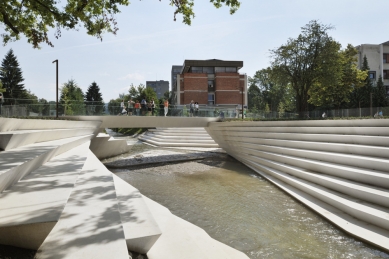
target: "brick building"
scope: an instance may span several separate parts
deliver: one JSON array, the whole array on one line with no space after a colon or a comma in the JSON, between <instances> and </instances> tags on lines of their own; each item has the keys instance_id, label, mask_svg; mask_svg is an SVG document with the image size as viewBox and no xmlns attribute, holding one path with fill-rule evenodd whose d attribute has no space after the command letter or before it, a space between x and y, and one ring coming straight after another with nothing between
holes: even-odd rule
<instances>
[{"instance_id":1,"label":"brick building","mask_svg":"<svg viewBox=\"0 0 389 259\"><path fill-rule=\"evenodd\" d=\"M236 107L241 105L243 100L244 105L247 105L247 76L244 74L239 74L239 69L243 67L243 61L225 61L213 59L211 60L185 60L180 74L177 75L176 85L173 87L177 105L189 104L191 100L197 101L201 105L225 107Z\"/></svg>"}]
</instances>

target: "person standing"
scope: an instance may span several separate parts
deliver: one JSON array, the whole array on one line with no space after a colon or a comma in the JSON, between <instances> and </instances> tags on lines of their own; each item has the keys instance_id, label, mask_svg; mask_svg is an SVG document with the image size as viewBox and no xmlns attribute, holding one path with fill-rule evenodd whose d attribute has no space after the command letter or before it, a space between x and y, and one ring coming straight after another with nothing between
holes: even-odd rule
<instances>
[{"instance_id":1,"label":"person standing","mask_svg":"<svg viewBox=\"0 0 389 259\"><path fill-rule=\"evenodd\" d=\"M155 103L153 98L151 101L152 115L153 117L155 114Z\"/></svg>"},{"instance_id":2,"label":"person standing","mask_svg":"<svg viewBox=\"0 0 389 259\"><path fill-rule=\"evenodd\" d=\"M147 109L147 102L144 96L143 99L141 101L141 106L142 116L144 116Z\"/></svg>"},{"instance_id":3,"label":"person standing","mask_svg":"<svg viewBox=\"0 0 389 259\"><path fill-rule=\"evenodd\" d=\"M152 105L151 100L147 103L147 116L151 116L152 109Z\"/></svg>"},{"instance_id":4,"label":"person standing","mask_svg":"<svg viewBox=\"0 0 389 259\"><path fill-rule=\"evenodd\" d=\"M134 105L134 100L133 102L131 97L128 102L128 115L132 116Z\"/></svg>"},{"instance_id":5,"label":"person standing","mask_svg":"<svg viewBox=\"0 0 389 259\"><path fill-rule=\"evenodd\" d=\"M199 106L198 102L195 102L195 115L197 118L199 111Z\"/></svg>"},{"instance_id":6,"label":"person standing","mask_svg":"<svg viewBox=\"0 0 389 259\"><path fill-rule=\"evenodd\" d=\"M140 105L139 100L136 100L135 106L136 116L139 116L140 114Z\"/></svg>"},{"instance_id":7,"label":"person standing","mask_svg":"<svg viewBox=\"0 0 389 259\"><path fill-rule=\"evenodd\" d=\"M193 117L195 105L194 106L194 102L192 99L189 105L190 111L190 117Z\"/></svg>"},{"instance_id":8,"label":"person standing","mask_svg":"<svg viewBox=\"0 0 389 259\"><path fill-rule=\"evenodd\" d=\"M167 116L169 103L168 100L164 100L164 116L166 117Z\"/></svg>"}]
</instances>

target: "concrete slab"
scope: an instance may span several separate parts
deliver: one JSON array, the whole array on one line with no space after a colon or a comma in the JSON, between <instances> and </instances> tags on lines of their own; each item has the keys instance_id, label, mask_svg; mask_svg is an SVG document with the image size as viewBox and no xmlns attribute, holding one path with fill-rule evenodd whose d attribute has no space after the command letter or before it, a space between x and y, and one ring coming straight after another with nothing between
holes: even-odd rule
<instances>
[{"instance_id":1,"label":"concrete slab","mask_svg":"<svg viewBox=\"0 0 389 259\"><path fill-rule=\"evenodd\" d=\"M76 180L84 164L88 151L89 143L85 143L56 157L52 160L30 174L7 190L0 194L0 242L1 244L37 250L47 236L58 220L64 208Z\"/></svg>"},{"instance_id":2,"label":"concrete slab","mask_svg":"<svg viewBox=\"0 0 389 259\"><path fill-rule=\"evenodd\" d=\"M94 135L84 135L86 136L75 137L52 141L33 144L7 151L0 152L0 192L1 192L41 166L52 158L86 142L88 142Z\"/></svg>"},{"instance_id":3,"label":"concrete slab","mask_svg":"<svg viewBox=\"0 0 389 259\"><path fill-rule=\"evenodd\" d=\"M91 140L90 150L100 159L108 158L128 152L131 148L131 146L127 145L127 141L125 140L119 139L115 139L111 138L108 134L100 134Z\"/></svg>"},{"instance_id":4,"label":"concrete slab","mask_svg":"<svg viewBox=\"0 0 389 259\"><path fill-rule=\"evenodd\" d=\"M102 259L110 258L121 259L128 259L128 253L123 230L121 223L120 215L112 173L105 168L90 150L86 162L71 194L68 202L58 222L37 252L36 259L56 258L83 259L87 258Z\"/></svg>"},{"instance_id":5,"label":"concrete slab","mask_svg":"<svg viewBox=\"0 0 389 259\"><path fill-rule=\"evenodd\" d=\"M79 136L93 134L95 130L94 128L76 128L74 129L64 129L42 130L26 130L14 131L0 132L0 150L9 150L30 144L49 141Z\"/></svg>"},{"instance_id":6,"label":"concrete slab","mask_svg":"<svg viewBox=\"0 0 389 259\"><path fill-rule=\"evenodd\" d=\"M135 188L117 176L113 174L117 198L119 202L119 208L121 220L128 249L142 254L147 253L157 240L162 233L146 204L140 192Z\"/></svg>"}]
</instances>

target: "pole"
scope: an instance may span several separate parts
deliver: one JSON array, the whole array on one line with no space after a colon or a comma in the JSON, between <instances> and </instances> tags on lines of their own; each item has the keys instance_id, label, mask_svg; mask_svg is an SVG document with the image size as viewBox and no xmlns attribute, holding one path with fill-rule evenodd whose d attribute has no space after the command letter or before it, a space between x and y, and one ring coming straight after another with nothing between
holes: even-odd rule
<instances>
[{"instance_id":1,"label":"pole","mask_svg":"<svg viewBox=\"0 0 389 259\"><path fill-rule=\"evenodd\" d=\"M58 108L59 110L58 105L58 60L55 60L51 63L54 63L55 61L56 65L56 117L58 120Z\"/></svg>"},{"instance_id":2,"label":"pole","mask_svg":"<svg viewBox=\"0 0 389 259\"><path fill-rule=\"evenodd\" d=\"M242 121L244 118L244 86L242 86Z\"/></svg>"},{"instance_id":3,"label":"pole","mask_svg":"<svg viewBox=\"0 0 389 259\"><path fill-rule=\"evenodd\" d=\"M372 93L370 93L370 116L372 117L373 116L372 111Z\"/></svg>"}]
</instances>

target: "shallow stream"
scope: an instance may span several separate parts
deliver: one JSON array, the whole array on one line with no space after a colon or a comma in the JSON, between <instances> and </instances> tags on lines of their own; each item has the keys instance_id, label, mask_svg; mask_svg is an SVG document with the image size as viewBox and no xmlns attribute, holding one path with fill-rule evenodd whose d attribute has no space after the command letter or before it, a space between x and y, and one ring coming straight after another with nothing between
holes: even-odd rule
<instances>
[{"instance_id":1,"label":"shallow stream","mask_svg":"<svg viewBox=\"0 0 389 259\"><path fill-rule=\"evenodd\" d=\"M385 253L349 236L285 193L247 167L227 155L222 155L200 161L188 162L176 164L163 164L159 166L144 166L126 169L116 169L112 171L135 187L139 189L141 193L170 209L172 213L202 228L212 237L247 254L251 258L389 258L389 254ZM142 144L136 144L130 154L140 153L144 150L164 153L163 149L146 146ZM108 160L112 161L123 159L126 155ZM182 149L174 151L184 152Z\"/></svg>"}]
</instances>

